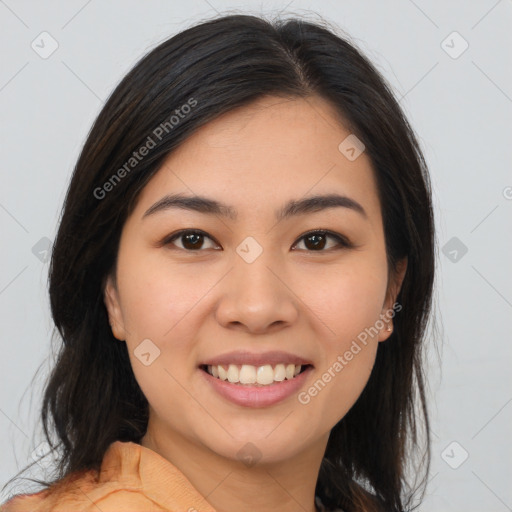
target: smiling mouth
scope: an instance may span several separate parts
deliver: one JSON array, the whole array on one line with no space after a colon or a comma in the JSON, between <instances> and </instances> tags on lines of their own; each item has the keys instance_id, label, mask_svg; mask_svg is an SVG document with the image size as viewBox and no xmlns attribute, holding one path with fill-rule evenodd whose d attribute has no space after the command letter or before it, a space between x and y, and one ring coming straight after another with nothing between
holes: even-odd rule
<instances>
[{"instance_id":1,"label":"smiling mouth","mask_svg":"<svg viewBox=\"0 0 512 512\"><path fill-rule=\"evenodd\" d=\"M293 380L296 376L301 374L311 367L312 369L312 364L300 365L288 364L266 365L259 366L247 365L203 365L198 366L200 369L216 379L241 386L248 386L257 387L272 386L284 381Z\"/></svg>"}]
</instances>

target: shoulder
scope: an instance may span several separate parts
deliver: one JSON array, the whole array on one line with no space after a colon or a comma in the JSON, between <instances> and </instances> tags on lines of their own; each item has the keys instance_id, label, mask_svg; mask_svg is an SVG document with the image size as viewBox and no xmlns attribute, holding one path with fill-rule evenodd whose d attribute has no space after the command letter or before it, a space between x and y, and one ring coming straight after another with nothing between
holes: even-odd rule
<instances>
[{"instance_id":1,"label":"shoulder","mask_svg":"<svg viewBox=\"0 0 512 512\"><path fill-rule=\"evenodd\" d=\"M198 512L214 512L211 507L192 485L179 469L155 452L136 443L116 441L110 445L105 454L99 472L92 469L70 474L44 490L33 494L15 496L0 508L0 512L69 512L73 511L88 512L117 512L121 511L126 512L155 512L194 509Z\"/></svg>"},{"instance_id":2,"label":"shoulder","mask_svg":"<svg viewBox=\"0 0 512 512\"><path fill-rule=\"evenodd\" d=\"M127 512L144 510L153 511L166 511L148 496L137 471L140 459L136 444L130 443L121 443L115 442L108 449L103 459L100 471L92 470L86 470L70 474L43 490L32 494L16 495L0 507L0 512L66 512L78 510L82 512L97 512L99 507L103 512L110 512L122 510Z\"/></svg>"},{"instance_id":3,"label":"shoulder","mask_svg":"<svg viewBox=\"0 0 512 512\"><path fill-rule=\"evenodd\" d=\"M85 492L81 495L75 494L74 489L67 489L63 494L49 494L45 491L29 495L17 495L0 507L0 512L68 512L72 511L89 512L96 512L100 510L104 512L138 512L142 510L150 512L162 512L167 510L156 503L142 492L137 490L117 489L104 493L100 496L91 496Z\"/></svg>"}]
</instances>

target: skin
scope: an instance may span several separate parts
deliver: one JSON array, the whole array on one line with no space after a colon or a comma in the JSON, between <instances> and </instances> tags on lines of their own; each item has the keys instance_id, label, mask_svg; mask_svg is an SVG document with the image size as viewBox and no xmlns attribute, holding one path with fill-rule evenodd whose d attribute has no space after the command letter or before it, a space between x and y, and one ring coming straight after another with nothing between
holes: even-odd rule
<instances>
[{"instance_id":1,"label":"skin","mask_svg":"<svg viewBox=\"0 0 512 512\"><path fill-rule=\"evenodd\" d=\"M270 407L252 408L237 406L212 391L197 368L204 360L223 353L244 348L255 352L278 349L291 352L309 359L315 367L301 391L309 389L365 329L374 325L396 300L406 268L406 260L389 280L382 219L371 161L364 152L354 162L347 159L337 147L350 134L327 102L318 97L292 100L267 96L248 106L232 111L205 125L169 156L140 194L136 208L125 223L121 237L115 278L109 277L105 289L105 302L115 337L127 343L134 374L151 407L148 430L141 443L175 464L218 512L234 512L250 508L269 512L314 511L314 490L331 428L347 413L364 389L374 364L378 344L390 336L385 325L324 388L305 405L294 395ZM145 211L167 193L206 195L237 208L237 221L175 208L141 219ZM273 212L289 200L309 195L334 192L349 196L365 207L367 219L349 208L332 208L276 222ZM329 237L324 248L317 249L301 236L315 229L327 229L346 237L357 247L345 248ZM180 229L200 229L208 233L199 249L190 249L183 236L164 246L158 242ZM143 366L133 352L147 337L162 351L150 366ZM249 265L235 250L248 235L257 240L264 252ZM253 467L245 466L236 453L249 441L258 448L261 458Z\"/></svg>"}]
</instances>

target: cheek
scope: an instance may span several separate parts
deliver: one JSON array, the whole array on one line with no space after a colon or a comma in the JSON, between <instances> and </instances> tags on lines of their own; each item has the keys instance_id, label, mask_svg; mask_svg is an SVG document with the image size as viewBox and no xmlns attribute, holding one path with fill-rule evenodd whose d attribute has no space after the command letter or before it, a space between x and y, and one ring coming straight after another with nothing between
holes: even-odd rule
<instances>
[{"instance_id":1,"label":"cheek","mask_svg":"<svg viewBox=\"0 0 512 512\"><path fill-rule=\"evenodd\" d=\"M188 382L196 371L195 364L199 359L198 348L195 342L208 305L209 293L219 280L218 272L205 270L198 274L198 264L174 263L160 255L156 257L125 251L124 256L118 263L118 282L122 304L123 317L127 332L126 342L135 376L148 400L156 406L162 399L168 407L170 397L180 405L187 405L180 402L183 392L182 383ZM139 358L143 346L149 348L150 356L152 362L146 367Z\"/></svg>"},{"instance_id":2,"label":"cheek","mask_svg":"<svg viewBox=\"0 0 512 512\"><path fill-rule=\"evenodd\" d=\"M193 343L194 335L191 320L199 302L213 284L207 279L199 280L182 268L145 258L130 255L125 252L124 260L119 259L118 270L118 284L122 301L122 309L127 335L126 341L132 366L137 382L153 408L163 414L167 411L187 407L187 394L183 392L183 383L187 382L195 369L189 364L191 360L196 360ZM144 361L144 353L150 353Z\"/></svg>"},{"instance_id":3,"label":"cheek","mask_svg":"<svg viewBox=\"0 0 512 512\"><path fill-rule=\"evenodd\" d=\"M306 281L303 274L293 282L297 283L302 282L299 294L309 308L324 326L323 337L340 350L354 338L367 328L372 327L381 315L387 287L387 268L385 262L380 259L357 254L352 258L348 259L338 266L324 269L320 272L311 272L309 277Z\"/></svg>"},{"instance_id":4,"label":"cheek","mask_svg":"<svg viewBox=\"0 0 512 512\"><path fill-rule=\"evenodd\" d=\"M194 309L216 282L212 273L203 272L203 277L199 277L194 270L194 266L184 264L178 265L167 262L160 258L146 258L127 258L119 262L119 288L121 293L123 316L127 329L132 340L150 338L157 340L172 337L172 333L186 327L186 322L182 322L190 311Z\"/></svg>"},{"instance_id":5,"label":"cheek","mask_svg":"<svg viewBox=\"0 0 512 512\"><path fill-rule=\"evenodd\" d=\"M333 426L344 416L357 400L367 383L373 367L378 346L377 334L381 325L376 323L380 320L387 284L387 266L377 258L373 260L360 257L350 265L341 266L336 270L329 269L328 277L316 275L302 291L303 296L307 297L306 304L315 314L319 328L317 335L321 341L323 357L320 366L317 370L317 378L302 396L302 403L317 409L313 416L321 418L329 425Z\"/></svg>"}]
</instances>

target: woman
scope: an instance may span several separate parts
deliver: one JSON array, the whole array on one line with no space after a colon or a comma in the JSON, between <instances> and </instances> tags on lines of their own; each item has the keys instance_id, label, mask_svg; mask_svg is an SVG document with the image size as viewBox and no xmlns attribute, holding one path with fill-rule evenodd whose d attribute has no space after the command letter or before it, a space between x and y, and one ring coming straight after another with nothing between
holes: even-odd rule
<instances>
[{"instance_id":1,"label":"woman","mask_svg":"<svg viewBox=\"0 0 512 512\"><path fill-rule=\"evenodd\" d=\"M327 27L295 19L270 23L255 16L231 15L201 23L169 39L147 54L118 85L96 120L81 153L70 184L52 254L49 290L53 319L64 342L45 391L42 416L46 438L58 457L58 471L42 492L11 498L2 511L112 510L283 511L400 511L410 509L416 491L407 484L406 470L420 446L416 427L424 426L426 443L422 461L428 475L430 442L421 351L431 307L434 273L435 237L428 170L414 134L383 78L354 46Z\"/></svg>"}]
</instances>

